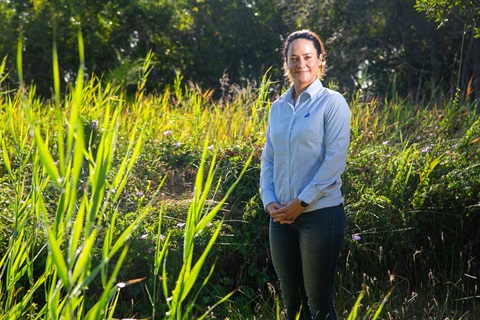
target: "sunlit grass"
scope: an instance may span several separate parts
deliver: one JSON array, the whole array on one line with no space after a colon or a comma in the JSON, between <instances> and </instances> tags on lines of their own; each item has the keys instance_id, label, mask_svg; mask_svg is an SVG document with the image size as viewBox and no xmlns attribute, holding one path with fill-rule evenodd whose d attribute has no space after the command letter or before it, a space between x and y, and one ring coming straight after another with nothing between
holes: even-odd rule
<instances>
[{"instance_id":1,"label":"sunlit grass","mask_svg":"<svg viewBox=\"0 0 480 320\"><path fill-rule=\"evenodd\" d=\"M44 103L36 97L34 87L30 87L26 94L22 87L14 95L2 96L2 162L15 195L8 217L13 223L8 225L9 239L0 263L0 273L5 280L0 283L0 319L44 318L49 319L91 319L110 318L114 315L119 291L126 286L138 283L144 279L134 279L115 283L129 250L129 239L150 209L151 202L141 207L133 221L129 221L125 229L118 229L117 224L120 219L118 209L129 175L142 148L144 136L151 140L156 135L163 140L166 129L174 132L178 143L193 146L204 143L203 155L200 160L190 210L186 216L183 263L172 288L167 284L167 273L163 267L168 254L169 237L161 239L161 213L159 219L154 275L166 279L162 283L164 300L159 302L157 290L153 295L152 305L166 303L168 310L164 316L174 319L187 319L195 304L195 298L209 279L205 279L192 298L190 293L196 285L202 266L223 225L219 223L198 260L194 259L195 239L216 217L237 183L232 184L219 202L212 208L204 206L207 198L217 193L221 180L215 179L215 156L210 160L206 158L211 148L205 143L207 135L214 133L217 128L225 132L230 122L219 128L221 117L231 111L217 108L212 114L203 109L203 103L210 98L197 91L180 89L180 83L174 84L175 96L159 97L166 103L178 103L177 107L156 103L152 96L143 99L141 82L135 101L128 104L122 90L109 84L105 86L95 78L83 84L83 53L80 49L81 62L76 84L63 99L60 95L57 76L55 78L55 103ZM99 280L103 291L96 292L97 299L88 298L89 287ZM229 298L230 293L204 312L204 317L217 305ZM38 264L36 260L47 252L44 266ZM244 128L240 126L230 138L236 139ZM35 252L35 246L46 240L40 252ZM34 301L43 295L45 300L42 306ZM21 52L18 57L18 70L21 75ZM204 177L204 167L210 162L208 174ZM250 164L247 160L238 181ZM58 63L53 73L58 74ZM169 112L159 116L159 111ZM154 306L152 316L156 315Z\"/></svg>"},{"instance_id":2,"label":"sunlit grass","mask_svg":"<svg viewBox=\"0 0 480 320\"><path fill-rule=\"evenodd\" d=\"M61 93L58 75L54 77L54 100L43 100L36 96L34 86L25 87L21 76L18 89L0 94L1 179L0 262L0 319L33 319L141 317L185 319L227 315L231 319L281 319L282 305L277 283L264 274L272 272L265 249L269 239L259 237L267 227L258 197L243 199L241 194L256 194L260 152L262 147L270 102L278 95L267 73L258 85L247 88L227 100L215 100L213 91L186 84L181 76L161 93L147 94L144 90L154 57L151 53L145 59L136 93L131 96L122 86L103 82L93 75L84 82L82 56L80 49L80 68L76 84ZM336 291L339 316L350 319L407 319L427 314L434 318L469 318L478 308L478 262L473 254L477 242L457 241L474 229L478 207L480 120L474 104L448 101L417 104L408 99L360 101L357 97L347 97L352 111L352 141L343 184L349 223L347 239L340 259ZM172 176L195 173L180 189L190 192L175 194ZM123 300L122 291L140 287L144 294L130 294L141 307L130 306ZM464 212L458 216L451 212L449 200ZM143 268L140 276L128 277L135 272L125 266ZM237 267L237 276L217 265ZM137 264L138 255L144 255L147 266ZM153 241L140 247L135 239ZM20 75L22 62L20 51L17 63ZM0 63L0 85L5 66ZM261 281L247 278L264 275Z\"/></svg>"}]
</instances>

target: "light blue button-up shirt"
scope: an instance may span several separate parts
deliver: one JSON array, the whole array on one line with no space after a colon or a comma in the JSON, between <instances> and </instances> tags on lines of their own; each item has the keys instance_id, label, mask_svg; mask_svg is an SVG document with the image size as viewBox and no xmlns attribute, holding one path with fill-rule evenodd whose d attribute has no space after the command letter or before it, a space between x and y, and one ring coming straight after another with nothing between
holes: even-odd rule
<instances>
[{"instance_id":1,"label":"light blue button-up shirt","mask_svg":"<svg viewBox=\"0 0 480 320\"><path fill-rule=\"evenodd\" d=\"M271 105L266 140L261 160L260 192L264 208L271 202L283 203L298 198L310 204L305 211L309 211L341 204L343 200L341 189L341 174L345 171L348 146L350 141L350 110L344 97L339 93L323 87L321 82L317 79L299 96L295 107L292 96L293 86Z\"/></svg>"}]
</instances>

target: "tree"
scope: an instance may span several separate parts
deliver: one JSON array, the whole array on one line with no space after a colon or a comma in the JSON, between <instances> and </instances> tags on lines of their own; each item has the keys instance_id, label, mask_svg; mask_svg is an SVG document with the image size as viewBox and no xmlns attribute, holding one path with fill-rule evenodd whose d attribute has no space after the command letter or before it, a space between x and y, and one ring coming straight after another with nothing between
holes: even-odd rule
<instances>
[{"instance_id":1,"label":"tree","mask_svg":"<svg viewBox=\"0 0 480 320\"><path fill-rule=\"evenodd\" d=\"M15 83L15 51L17 38L22 36L24 48L24 77L26 81L36 83L38 92L47 97L51 94L52 74L52 40L57 42L62 83L66 85L75 79L78 66L77 31L82 30L85 46L85 60L86 74L93 73L108 80L119 81L127 85L135 82L136 61L145 57L148 51L153 51L158 62L149 76L149 90L160 88L173 82L178 73L204 87L218 87L220 79L225 72L231 81L244 84L253 79L259 79L268 68L277 63L281 66L278 51L285 28L281 18L269 0L246 1L198 0L91 1L53 0L20 0L13 2L0 2L1 25L6 31L1 33L0 56L8 55L8 68L11 72L9 77L10 83Z\"/></svg>"},{"instance_id":2,"label":"tree","mask_svg":"<svg viewBox=\"0 0 480 320\"><path fill-rule=\"evenodd\" d=\"M156 73L157 81L166 83L175 77L175 70L183 65L182 57L175 54L177 50L176 30L182 27L182 14L177 9L183 5L185 1L158 1L154 0L136 1L122 0L118 1L56 0L51 1L39 0L18 0L7 2L2 2L0 7L2 20L1 24L5 31L0 33L3 40L0 44L0 56L8 56L9 82L14 83L17 77L15 64L17 39L21 36L23 44L23 68L25 81L35 83L39 94L49 97L51 93L52 77L52 42L57 41L61 78L63 85L67 85L76 78L78 64L77 31L82 31L85 48L85 62L86 74L94 73L98 76L107 75L117 68L124 70L128 78L129 66L135 66L132 62L145 57L148 51L152 50L163 63L157 66ZM113 72L109 75L118 75L120 72Z\"/></svg>"},{"instance_id":3,"label":"tree","mask_svg":"<svg viewBox=\"0 0 480 320\"><path fill-rule=\"evenodd\" d=\"M426 20L424 16L414 9L415 1L411 0L390 1L386 0L340 0L328 1L306 0L295 1L278 0L286 9L283 18L296 28L309 28L319 33L325 41L327 52L327 79L337 83L341 91L354 91L359 88L367 94L383 96L393 94L403 96L411 95L416 98L430 98L438 95L438 88L442 92L455 92L455 81L460 61L459 57L462 50L462 39L463 25L453 24L438 31L435 23Z\"/></svg>"},{"instance_id":4,"label":"tree","mask_svg":"<svg viewBox=\"0 0 480 320\"><path fill-rule=\"evenodd\" d=\"M464 61L458 76L457 87L469 91L472 87L476 98L480 98L480 54L478 54L480 51L480 1L476 0L416 0L415 8L420 12L424 12L428 19L434 20L441 27L446 26L450 17L464 25L464 37L470 32L470 37L468 38L465 53L463 51L463 44L462 46L461 59Z\"/></svg>"},{"instance_id":5,"label":"tree","mask_svg":"<svg viewBox=\"0 0 480 320\"><path fill-rule=\"evenodd\" d=\"M86 76L94 73L106 80L119 81L125 85L136 84L139 61L151 51L156 55L156 63L147 83L149 90L160 89L174 81L179 74L204 88L221 88L220 78L225 74L230 81L244 85L261 77L267 69L273 66L272 79L282 80L281 42L290 32L302 28L309 28L321 35L327 48L327 82L336 83L341 91L352 92L360 88L368 95L394 95L432 98L439 88L444 92L454 92L459 86L467 96L475 87L475 96L479 97L478 39L474 41L471 20L478 24L478 1L390 0L235 0L117 0L94 1L80 0L18 0L0 2L0 59L8 55L7 67L10 72L8 80L10 84L17 82L15 63L17 40L20 36L23 41L24 78L27 83L34 82L40 94L46 97L51 96L52 72L52 41L57 40L61 77L64 87L75 79L78 66L77 31L81 30L84 38ZM428 20L413 7L418 3L447 4L451 2L459 6L448 7L448 17L455 17L437 31L437 23ZM465 29L468 36L462 41Z\"/></svg>"},{"instance_id":6,"label":"tree","mask_svg":"<svg viewBox=\"0 0 480 320\"><path fill-rule=\"evenodd\" d=\"M278 49L282 43L280 35L285 33L286 27L271 0L241 1L207 0L201 1L191 0L189 9L193 22L190 30L185 32L181 41L185 50L184 56L188 56L185 72L193 81L197 81L208 87L217 87L224 72L232 82L244 84L250 80L260 79L266 70L274 64L280 70L281 63Z\"/></svg>"},{"instance_id":7,"label":"tree","mask_svg":"<svg viewBox=\"0 0 480 320\"><path fill-rule=\"evenodd\" d=\"M480 37L480 28L478 24L480 17L480 2L476 0L416 0L415 8L420 12L424 12L427 18L435 20L441 26L448 22L448 18L452 16L458 19L474 29L477 38Z\"/></svg>"}]
</instances>

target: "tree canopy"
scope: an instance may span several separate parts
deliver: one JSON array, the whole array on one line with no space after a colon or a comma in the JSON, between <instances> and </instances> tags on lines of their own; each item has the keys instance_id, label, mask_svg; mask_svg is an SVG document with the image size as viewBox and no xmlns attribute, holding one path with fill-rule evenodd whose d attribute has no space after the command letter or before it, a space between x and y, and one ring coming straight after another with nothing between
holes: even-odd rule
<instances>
[{"instance_id":1,"label":"tree canopy","mask_svg":"<svg viewBox=\"0 0 480 320\"><path fill-rule=\"evenodd\" d=\"M56 42L63 86L74 81L78 67L77 32L81 31L84 37L86 74L95 74L106 80L122 82L127 86L137 80L139 62L150 52L154 52L156 64L149 77L148 90L159 90L170 83L179 75L205 88L221 88L221 78L243 85L258 80L270 67L273 80L283 80L283 75L280 48L284 37L296 29L307 28L317 32L324 40L328 54L326 80L345 92L361 89L366 94L380 95L399 94L404 96L431 97L440 91L454 93L458 86L465 97L480 98L480 39L473 37L478 29L479 1L458 0L452 1L436 0L358 0L354 1L340 0L323 1L313 0L141 0L96 1L78 0L1 0L0 5L0 58L7 56L8 79L1 85L5 91L19 80L16 71L16 51L18 40L23 39L23 79L36 84L38 92L47 97L52 93L52 43Z\"/></svg>"}]
</instances>

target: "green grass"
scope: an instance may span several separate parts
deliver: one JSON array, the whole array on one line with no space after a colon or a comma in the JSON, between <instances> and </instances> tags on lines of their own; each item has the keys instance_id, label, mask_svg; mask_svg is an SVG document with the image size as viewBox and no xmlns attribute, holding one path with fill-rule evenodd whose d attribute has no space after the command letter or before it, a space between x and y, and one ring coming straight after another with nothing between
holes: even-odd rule
<instances>
[{"instance_id":1,"label":"green grass","mask_svg":"<svg viewBox=\"0 0 480 320\"><path fill-rule=\"evenodd\" d=\"M21 77L19 88L0 94L0 130L2 155L0 165L0 319L138 318L173 319L280 319L282 311L282 301L269 255L267 217L263 211L258 194L260 159L270 103L278 93L267 74L258 85L247 88L226 100L216 100L212 91L185 85L182 77L161 93L147 94L144 89L154 56L148 55L140 71L142 78L134 95L128 95L121 86L104 83L94 76L84 83L82 62L76 85L61 93L56 75L52 100L44 100L35 95L35 86L25 87ZM352 112L352 139L343 187L348 217L347 237L340 258L336 286L336 301L339 317L346 319L476 319L480 314L479 271L480 229L480 119L477 105L460 100L440 100L417 104L408 99L360 101L358 95L348 98ZM0 64L0 86L5 66ZM18 61L20 76L22 60L20 51Z\"/></svg>"}]
</instances>

